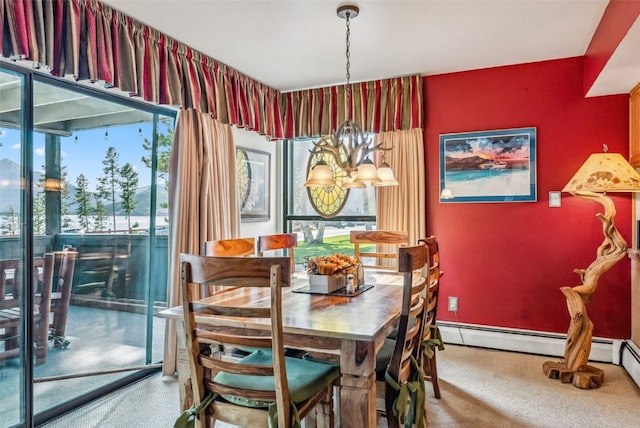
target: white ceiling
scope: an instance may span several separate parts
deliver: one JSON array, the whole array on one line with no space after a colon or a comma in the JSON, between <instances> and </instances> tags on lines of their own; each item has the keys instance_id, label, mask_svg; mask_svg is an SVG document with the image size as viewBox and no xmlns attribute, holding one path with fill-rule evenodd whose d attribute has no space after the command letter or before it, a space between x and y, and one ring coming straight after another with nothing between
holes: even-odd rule
<instances>
[{"instance_id":1,"label":"white ceiling","mask_svg":"<svg viewBox=\"0 0 640 428\"><path fill-rule=\"evenodd\" d=\"M349 3L360 6L360 15L351 21L351 83L412 74L430 75L584 55L609 0L359 0L351 2L326 0L101 0L106 4L265 84L282 91L328 86L346 82L345 50L346 32L345 21L336 16L336 7ZM591 90L590 95L628 93L640 79L640 20L639 18Z\"/></svg>"}]
</instances>

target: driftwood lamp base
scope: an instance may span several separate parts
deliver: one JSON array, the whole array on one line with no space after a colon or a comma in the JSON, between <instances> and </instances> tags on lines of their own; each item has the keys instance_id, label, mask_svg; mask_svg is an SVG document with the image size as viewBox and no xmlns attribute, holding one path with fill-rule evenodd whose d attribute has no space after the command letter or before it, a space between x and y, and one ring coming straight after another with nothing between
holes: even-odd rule
<instances>
[{"instance_id":1,"label":"driftwood lamp base","mask_svg":"<svg viewBox=\"0 0 640 428\"><path fill-rule=\"evenodd\" d=\"M577 197L600 203L605 211L596 215L601 222L604 240L597 249L596 258L586 269L573 269L580 277L582 284L577 286L560 288L567 301L567 307L571 319L565 343L564 358L559 362L544 362L543 367L546 377L559 379L564 383L572 382L577 388L588 389L600 387L604 380L604 372L587 364L590 352L594 325L588 316L586 307L593 299L600 277L626 255L627 249L626 242L615 226L614 219L616 212L613 201L607 196L605 192L633 192L640 191L640 174L618 153L607 153L606 143L603 147L605 153L593 153L583 164L562 190Z\"/></svg>"},{"instance_id":2,"label":"driftwood lamp base","mask_svg":"<svg viewBox=\"0 0 640 428\"><path fill-rule=\"evenodd\" d=\"M561 362L546 361L543 365L543 371L547 377L560 380L564 383L572 382L574 386L583 389L589 389L598 388L604 381L604 371L587 364L591 348L593 325L592 321L588 317L586 305L592 301L600 276L623 258L627 250L626 243L614 225L615 208L611 199L605 195L598 193L584 191L572 192L575 196L601 203L605 209L605 214L596 214L603 224L604 241L597 250L597 256L587 269L574 269L574 272L580 275L583 284L573 287L561 287L560 291L566 296L568 310L571 318L566 340L564 358Z\"/></svg>"},{"instance_id":3,"label":"driftwood lamp base","mask_svg":"<svg viewBox=\"0 0 640 428\"><path fill-rule=\"evenodd\" d=\"M594 389L600 387L604 382L604 370L588 365L583 370L579 371L570 369L564 364L560 362L546 361L543 365L544 374L549 378L558 379L563 383L572 383L575 387L583 389Z\"/></svg>"}]
</instances>

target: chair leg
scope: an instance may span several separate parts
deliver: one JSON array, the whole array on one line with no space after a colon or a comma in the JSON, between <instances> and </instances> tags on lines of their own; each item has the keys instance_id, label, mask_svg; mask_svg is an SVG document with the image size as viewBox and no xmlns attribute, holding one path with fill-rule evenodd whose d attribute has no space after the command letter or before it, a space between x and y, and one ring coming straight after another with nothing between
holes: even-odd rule
<instances>
[{"instance_id":1,"label":"chair leg","mask_svg":"<svg viewBox=\"0 0 640 428\"><path fill-rule=\"evenodd\" d=\"M398 392L392 388L386 388L385 393L385 410L388 428L400 428L400 424L398 419L393 410L395 400L398 396Z\"/></svg>"},{"instance_id":2,"label":"chair leg","mask_svg":"<svg viewBox=\"0 0 640 428\"><path fill-rule=\"evenodd\" d=\"M14 349L19 348L18 333L18 327L9 327L5 329L5 339L6 337L5 346L5 350Z\"/></svg>"},{"instance_id":3,"label":"chair leg","mask_svg":"<svg viewBox=\"0 0 640 428\"><path fill-rule=\"evenodd\" d=\"M307 425L307 418L305 421L305 426L314 426L317 428L333 428L335 423L333 399L333 385L331 385L326 388L326 393L322 400L318 402L313 413L315 413L315 418L308 418L310 423L311 424Z\"/></svg>"},{"instance_id":4,"label":"chair leg","mask_svg":"<svg viewBox=\"0 0 640 428\"><path fill-rule=\"evenodd\" d=\"M35 331L35 335L34 339L36 348L35 351L36 360L35 364L38 365L46 363L46 360L48 348L48 335L49 331L48 329L49 325L48 320L41 319L37 325Z\"/></svg>"},{"instance_id":5,"label":"chair leg","mask_svg":"<svg viewBox=\"0 0 640 428\"><path fill-rule=\"evenodd\" d=\"M440 399L441 396L438 379L437 364L436 358L437 352L434 351L433 355L430 359L425 355L423 355L423 368L425 375L425 380L429 380L432 384L435 398Z\"/></svg>"}]
</instances>

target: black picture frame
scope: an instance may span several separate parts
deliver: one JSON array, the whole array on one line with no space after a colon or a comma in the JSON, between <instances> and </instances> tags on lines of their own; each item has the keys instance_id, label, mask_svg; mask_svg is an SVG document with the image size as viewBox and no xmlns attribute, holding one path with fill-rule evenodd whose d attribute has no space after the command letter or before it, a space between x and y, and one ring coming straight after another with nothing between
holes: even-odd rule
<instances>
[{"instance_id":1,"label":"black picture frame","mask_svg":"<svg viewBox=\"0 0 640 428\"><path fill-rule=\"evenodd\" d=\"M243 222L265 221L270 219L270 153L248 148L238 146L236 149L236 168L237 174L238 196L242 223Z\"/></svg>"}]
</instances>

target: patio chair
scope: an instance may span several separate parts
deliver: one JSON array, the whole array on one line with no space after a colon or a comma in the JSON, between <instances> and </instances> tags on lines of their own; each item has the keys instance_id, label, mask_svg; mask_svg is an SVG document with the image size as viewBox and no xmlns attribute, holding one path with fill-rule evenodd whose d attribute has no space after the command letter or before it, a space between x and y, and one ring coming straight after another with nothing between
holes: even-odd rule
<instances>
[{"instance_id":1,"label":"patio chair","mask_svg":"<svg viewBox=\"0 0 640 428\"><path fill-rule=\"evenodd\" d=\"M131 253L131 237L114 235L103 240L91 239L79 246L78 257L78 267L74 281L74 291L83 294L90 293L96 290L100 290L100 296L104 298L126 297L128 293L128 284L130 276L128 269L128 264Z\"/></svg>"},{"instance_id":2,"label":"patio chair","mask_svg":"<svg viewBox=\"0 0 640 428\"><path fill-rule=\"evenodd\" d=\"M3 344L3 349L0 353L0 360L19 357L21 352L20 345L20 335L23 334L22 327L22 305L20 292L23 282L23 260L9 259L11 260L0 260L0 332L0 340ZM29 312L33 317L33 331L35 363L42 364L46 362L48 346L49 323L52 285L55 258L53 253L45 253L42 258L34 258L33 263L33 278L34 288L33 309Z\"/></svg>"}]
</instances>

